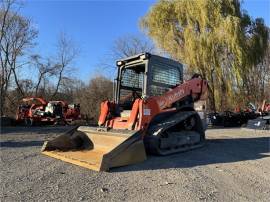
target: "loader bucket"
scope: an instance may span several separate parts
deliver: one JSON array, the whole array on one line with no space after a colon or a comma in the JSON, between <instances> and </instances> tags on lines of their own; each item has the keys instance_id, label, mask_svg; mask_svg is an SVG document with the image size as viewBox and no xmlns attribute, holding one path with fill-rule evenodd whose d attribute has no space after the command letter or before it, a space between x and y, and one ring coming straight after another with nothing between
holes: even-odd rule
<instances>
[{"instance_id":1,"label":"loader bucket","mask_svg":"<svg viewBox=\"0 0 270 202\"><path fill-rule=\"evenodd\" d=\"M107 171L111 168L133 164L146 160L146 155L144 145L139 131L118 130L101 131L97 128L91 127L81 127L74 129L50 141L45 142L42 148L42 153L51 157L58 159L96 171Z\"/></svg>"}]
</instances>

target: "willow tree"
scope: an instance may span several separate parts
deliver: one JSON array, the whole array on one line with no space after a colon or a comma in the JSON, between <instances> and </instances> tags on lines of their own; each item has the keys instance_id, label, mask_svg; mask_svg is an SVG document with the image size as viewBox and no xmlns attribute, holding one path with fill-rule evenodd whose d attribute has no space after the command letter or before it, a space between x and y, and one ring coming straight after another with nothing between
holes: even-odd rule
<instances>
[{"instance_id":1,"label":"willow tree","mask_svg":"<svg viewBox=\"0 0 270 202\"><path fill-rule=\"evenodd\" d=\"M235 0L169 0L167 1L160 1L153 6L141 21L142 27L153 40L159 48L163 49L175 59L186 64L189 72L198 72L209 81L209 91L210 103L213 110L228 108L240 101L245 101L245 95L247 91L246 77L251 67L259 63L265 52L268 33L263 21L259 20L253 21L247 13L241 11L240 2Z\"/></svg>"}]
</instances>

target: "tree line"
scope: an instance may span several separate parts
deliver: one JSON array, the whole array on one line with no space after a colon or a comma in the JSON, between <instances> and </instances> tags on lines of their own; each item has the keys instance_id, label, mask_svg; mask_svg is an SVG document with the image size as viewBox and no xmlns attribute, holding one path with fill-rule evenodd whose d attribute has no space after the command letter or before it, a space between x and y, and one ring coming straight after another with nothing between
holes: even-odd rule
<instances>
[{"instance_id":1,"label":"tree line","mask_svg":"<svg viewBox=\"0 0 270 202\"><path fill-rule=\"evenodd\" d=\"M108 55L99 65L106 68L110 72L115 71L109 67L113 67L115 60L143 52L150 52L165 55L185 64L187 77L196 71L209 81L209 98L211 109L215 111L231 109L239 105L244 105L248 102L260 102L264 99L270 99L270 56L269 29L264 23L263 19L253 19L242 9L239 1L225 0L216 1L208 0L196 0L166 1L162 0L156 3L140 21L141 28L151 39L135 35L127 35L116 39ZM1 0L0 13L1 75L1 115L14 115L17 107L23 97L32 96L42 97L48 100L65 100L71 103L80 103L82 112L87 118L97 120L100 102L105 99L112 99L112 79L101 75L93 76L88 83L74 76L74 72L78 71L74 65L80 53L80 47L70 37L63 33L58 36L55 50L49 57L33 52L38 35L38 31L33 25L32 21L18 12L23 6L20 1L12 0ZM32 74L26 72L35 72L35 79Z\"/></svg>"},{"instance_id":2,"label":"tree line","mask_svg":"<svg viewBox=\"0 0 270 202\"><path fill-rule=\"evenodd\" d=\"M33 25L31 20L19 12L24 6L21 1L11 0L1 0L0 9L0 19L1 35L0 39L1 45L1 79L0 83L1 87L1 116L14 116L17 108L23 98L32 96L37 97L42 97L47 100L64 100L70 103L80 103L82 113L86 119L92 120L96 120L99 114L99 109L101 101L112 98L113 83L110 78L102 75L95 75L90 78L89 83L82 80L73 75L78 70L74 64L77 59L80 52L79 44L76 44L67 34L62 33L58 36L55 51L48 56L42 55L33 51L36 45L35 41L38 36L38 31ZM146 51L153 52L154 47L149 41L140 36L130 34L116 39L108 54L102 58L105 58L98 64L110 72L115 72L112 68L115 64L115 60Z\"/></svg>"},{"instance_id":3,"label":"tree line","mask_svg":"<svg viewBox=\"0 0 270 202\"><path fill-rule=\"evenodd\" d=\"M0 38L1 46L1 115L14 113L20 99L27 96L41 96L48 99L55 99L59 98L63 87L69 83L71 78L68 77L68 73L72 70L72 64L78 52L70 40L66 35L62 34L59 37L55 53L47 58L38 54L32 54L32 50L35 45L35 40L38 35L38 31L33 26L31 20L21 15L18 11L23 3L12 0L5 0L1 2L0 18L1 36ZM31 76L36 76L36 78L32 80ZM32 73L37 71L37 76ZM29 74L23 77L22 74ZM54 83L51 82L53 79Z\"/></svg>"},{"instance_id":4,"label":"tree line","mask_svg":"<svg viewBox=\"0 0 270 202\"><path fill-rule=\"evenodd\" d=\"M141 21L142 28L154 41L156 45L167 52L174 59L187 64L187 73L198 72L209 81L209 96L210 106L213 111L229 109L238 105L243 107L248 102L260 102L264 99L269 99L270 79L270 67L269 62L270 52L269 29L265 24L262 18L252 19L245 10L242 10L240 1L236 0L183 0L179 1L175 0L169 1L165 0L161 0L153 6Z\"/></svg>"}]
</instances>

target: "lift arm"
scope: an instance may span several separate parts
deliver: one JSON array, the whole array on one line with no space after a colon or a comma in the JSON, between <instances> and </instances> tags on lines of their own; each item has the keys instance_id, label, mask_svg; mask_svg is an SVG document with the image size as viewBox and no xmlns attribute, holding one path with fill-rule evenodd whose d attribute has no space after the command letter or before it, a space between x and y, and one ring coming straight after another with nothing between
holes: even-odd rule
<instances>
[{"instance_id":1,"label":"lift arm","mask_svg":"<svg viewBox=\"0 0 270 202\"><path fill-rule=\"evenodd\" d=\"M207 81L203 79L199 78L193 78L189 80L184 82L184 83L177 86L171 90L160 96L156 96L149 98L155 100L158 105L160 111L167 108L170 108L172 104L187 97L187 96L191 96L194 102L198 100L205 100L207 97Z\"/></svg>"}]
</instances>

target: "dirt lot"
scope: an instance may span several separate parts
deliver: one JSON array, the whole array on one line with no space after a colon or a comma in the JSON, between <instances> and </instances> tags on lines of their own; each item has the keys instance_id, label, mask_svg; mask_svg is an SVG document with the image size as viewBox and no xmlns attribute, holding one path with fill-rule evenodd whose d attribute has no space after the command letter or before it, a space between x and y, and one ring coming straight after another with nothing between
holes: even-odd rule
<instances>
[{"instance_id":1,"label":"dirt lot","mask_svg":"<svg viewBox=\"0 0 270 202\"><path fill-rule=\"evenodd\" d=\"M205 147L195 150L165 157L149 156L147 161L140 164L114 169L109 173L92 171L44 156L39 153L43 140L52 138L56 132L62 132L69 129L68 127L60 127L24 128L18 127L16 128L3 128L1 134L1 201L28 201L32 200L45 201L134 201L269 201L270 195L270 131L250 131L238 129L214 129L206 131L208 140Z\"/></svg>"}]
</instances>

